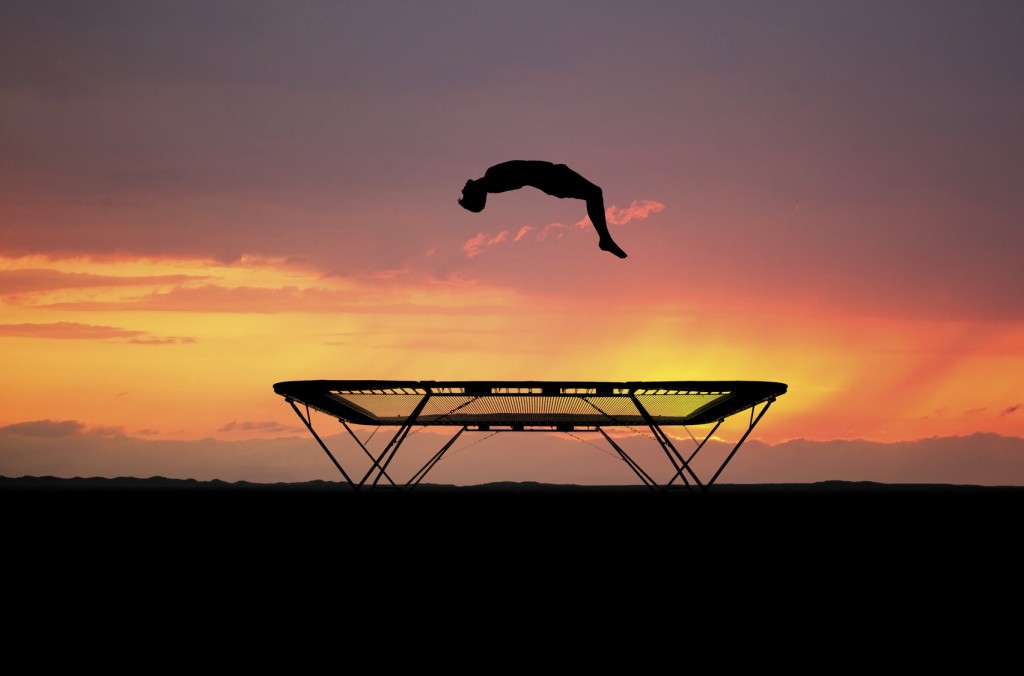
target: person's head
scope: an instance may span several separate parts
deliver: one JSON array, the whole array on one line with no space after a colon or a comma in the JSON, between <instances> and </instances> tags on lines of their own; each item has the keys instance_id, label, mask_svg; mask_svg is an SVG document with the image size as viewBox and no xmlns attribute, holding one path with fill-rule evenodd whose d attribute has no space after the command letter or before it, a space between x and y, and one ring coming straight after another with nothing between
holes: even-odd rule
<instances>
[{"instance_id":1,"label":"person's head","mask_svg":"<svg viewBox=\"0 0 1024 676\"><path fill-rule=\"evenodd\" d=\"M468 180L462 191L462 198L457 201L462 207L472 212L478 213L484 209L486 200L486 191L480 185L478 181L472 180Z\"/></svg>"}]
</instances>

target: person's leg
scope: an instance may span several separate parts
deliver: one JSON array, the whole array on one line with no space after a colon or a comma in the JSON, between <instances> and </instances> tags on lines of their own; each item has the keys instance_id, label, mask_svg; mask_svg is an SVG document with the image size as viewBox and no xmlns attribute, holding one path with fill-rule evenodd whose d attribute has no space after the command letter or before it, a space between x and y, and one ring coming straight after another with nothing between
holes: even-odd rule
<instances>
[{"instance_id":1,"label":"person's leg","mask_svg":"<svg viewBox=\"0 0 1024 676\"><path fill-rule=\"evenodd\" d=\"M599 247L603 250L610 252L621 258L626 258L627 254L615 243L609 232L606 220L603 193L599 187L593 186L588 192L586 199L587 213L599 236Z\"/></svg>"},{"instance_id":2,"label":"person's leg","mask_svg":"<svg viewBox=\"0 0 1024 676\"><path fill-rule=\"evenodd\" d=\"M626 258L627 254L616 244L610 235L606 221L602 189L571 169L564 165L554 165L551 172L547 174L543 183L538 182L537 186L543 191L560 198L577 198L585 201L588 215L599 236L599 247L603 250L608 251L621 258Z\"/></svg>"}]
</instances>

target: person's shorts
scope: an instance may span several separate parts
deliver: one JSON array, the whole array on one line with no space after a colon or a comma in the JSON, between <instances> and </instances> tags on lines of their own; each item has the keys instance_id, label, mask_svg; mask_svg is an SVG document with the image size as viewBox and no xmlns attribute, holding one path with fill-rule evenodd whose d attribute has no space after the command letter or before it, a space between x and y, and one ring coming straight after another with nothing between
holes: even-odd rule
<instances>
[{"instance_id":1,"label":"person's shorts","mask_svg":"<svg viewBox=\"0 0 1024 676\"><path fill-rule=\"evenodd\" d=\"M552 179L545 188L545 192L551 195L562 199L569 198L584 199L586 194L597 187L564 164L556 164L552 173Z\"/></svg>"}]
</instances>

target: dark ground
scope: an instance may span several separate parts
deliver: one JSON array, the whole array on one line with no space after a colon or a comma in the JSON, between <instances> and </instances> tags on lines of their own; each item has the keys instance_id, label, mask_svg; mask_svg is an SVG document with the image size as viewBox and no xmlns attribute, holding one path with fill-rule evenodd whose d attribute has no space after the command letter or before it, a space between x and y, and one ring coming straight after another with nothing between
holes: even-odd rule
<instances>
[{"instance_id":1,"label":"dark ground","mask_svg":"<svg viewBox=\"0 0 1024 676\"><path fill-rule=\"evenodd\" d=\"M51 492L57 493L70 492L108 493L141 491L156 492L286 493L298 494L313 493L345 494L353 491L344 481L315 481L292 483L267 483L211 481L158 477L142 478L126 477L116 478L84 477L62 478L49 476L21 477L0 477L0 494ZM1004 486L1000 487L951 484L889 484L873 482L826 481L814 483L769 484L737 484L719 483L701 490L677 483L663 493L676 495L747 494L861 494L925 494L1024 495L1024 486ZM469 486L425 483L408 490L398 491L384 484L376 487L367 485L359 489L362 495L395 494L401 492L411 495L466 494L650 494L654 491L642 485L597 486L527 482L498 482Z\"/></svg>"},{"instance_id":2,"label":"dark ground","mask_svg":"<svg viewBox=\"0 0 1024 676\"><path fill-rule=\"evenodd\" d=\"M1024 487L999 488L830 482L802 485L716 485L706 493L679 491L655 494L642 487L583 487L509 483L470 487L421 486L411 493L351 491L331 482L265 485L147 479L100 479L0 478L0 512L3 516L3 564L11 612L28 628L75 619L76 626L89 626L113 613L120 625L151 639L158 625L188 644L245 626L274 645L277 633L298 627L332 646L358 627L371 646L400 626L402 637L430 637L439 644L471 635L490 635L494 651L560 643L583 630L577 649L605 654L615 643L624 655L652 641L668 650L696 632L729 637L726 643L773 637L773 649L834 645L863 656L866 644L906 643L907 632L927 630L930 651L963 644L964 632L974 627L997 630L992 609L1019 607L1019 523L1024 511ZM622 631L633 632L635 644L621 642Z\"/></svg>"},{"instance_id":3,"label":"dark ground","mask_svg":"<svg viewBox=\"0 0 1024 676\"><path fill-rule=\"evenodd\" d=\"M514 537L521 542L544 541L557 548L575 537L598 543L619 537L639 543L645 540L688 547L699 541L775 542L844 542L854 535L886 540L895 547L914 537L933 537L936 542L989 544L1016 530L1017 520L1024 515L1024 487L998 487L829 481L811 484L715 485L704 491L680 488L655 493L643 486L582 486L508 482L465 487L425 484L407 492L381 487L354 492L342 482L261 484L167 479L0 477L0 503L15 530L23 526L29 533L48 528L73 536L85 530L148 539L160 526L192 538L251 537L288 539L304 532L314 539L356 538L364 542L430 539L457 547Z\"/></svg>"}]
</instances>

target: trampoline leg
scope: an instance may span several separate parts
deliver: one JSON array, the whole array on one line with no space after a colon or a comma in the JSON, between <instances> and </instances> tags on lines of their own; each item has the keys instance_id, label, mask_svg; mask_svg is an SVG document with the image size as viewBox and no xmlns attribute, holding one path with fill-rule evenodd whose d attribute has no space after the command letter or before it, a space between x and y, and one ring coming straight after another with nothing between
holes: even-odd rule
<instances>
[{"instance_id":1,"label":"trampoline leg","mask_svg":"<svg viewBox=\"0 0 1024 676\"><path fill-rule=\"evenodd\" d=\"M353 482L321 439L314 430L311 424L311 417L308 421L295 405L293 400L287 399L288 402L297 415L303 422L309 431L343 476L348 484L355 490L358 488Z\"/></svg>"},{"instance_id":2,"label":"trampoline leg","mask_svg":"<svg viewBox=\"0 0 1024 676\"><path fill-rule=\"evenodd\" d=\"M689 484L681 473L683 469L687 471L697 486L703 489L704 487L687 462L675 448L668 437L652 418L635 394L631 392L630 396L637 409L654 434L675 469L677 475L681 477L689 488Z\"/></svg>"},{"instance_id":3,"label":"trampoline leg","mask_svg":"<svg viewBox=\"0 0 1024 676\"><path fill-rule=\"evenodd\" d=\"M466 429L466 426L462 426L455 434L415 475L407 482L406 487L410 490L420 483L426 475L437 463Z\"/></svg>"},{"instance_id":4,"label":"trampoline leg","mask_svg":"<svg viewBox=\"0 0 1024 676\"><path fill-rule=\"evenodd\" d=\"M377 458L359 483L361 488L377 467L378 472L371 486L376 486L381 476L387 476L385 470L397 452L399 447L406 437L431 396L428 392L422 399ZM382 466L381 461L386 454L388 457Z\"/></svg>"},{"instance_id":5,"label":"trampoline leg","mask_svg":"<svg viewBox=\"0 0 1024 676\"><path fill-rule=\"evenodd\" d=\"M627 455L623 449L611 439L609 435L601 427L597 427L597 429L613 448L618 452L620 456L641 480L650 490L654 491L657 484L631 457Z\"/></svg>"},{"instance_id":6,"label":"trampoline leg","mask_svg":"<svg viewBox=\"0 0 1024 676\"><path fill-rule=\"evenodd\" d=\"M751 407L751 413L752 419L746 431L739 440L730 454L723 462L719 469L708 483L708 488L712 485L738 450L748 436L764 415L770 406L775 401L774 397L765 402L765 404L755 420L753 417L753 413L755 406Z\"/></svg>"},{"instance_id":7,"label":"trampoline leg","mask_svg":"<svg viewBox=\"0 0 1024 676\"><path fill-rule=\"evenodd\" d=\"M722 424L725 419L719 419L713 429L706 435L686 461L687 464L691 463L696 455L704 446ZM671 486L677 477L683 480L684 484L686 482L686 478L681 474L681 470L677 469L676 473L668 483L667 486Z\"/></svg>"},{"instance_id":8,"label":"trampoline leg","mask_svg":"<svg viewBox=\"0 0 1024 676\"><path fill-rule=\"evenodd\" d=\"M349 426L346 421L342 420L342 424L370 460L375 465L380 468L381 472L388 480L392 486L397 487L395 483L383 470L383 468L378 465L376 460L367 448L365 444L361 441Z\"/></svg>"}]
</instances>

